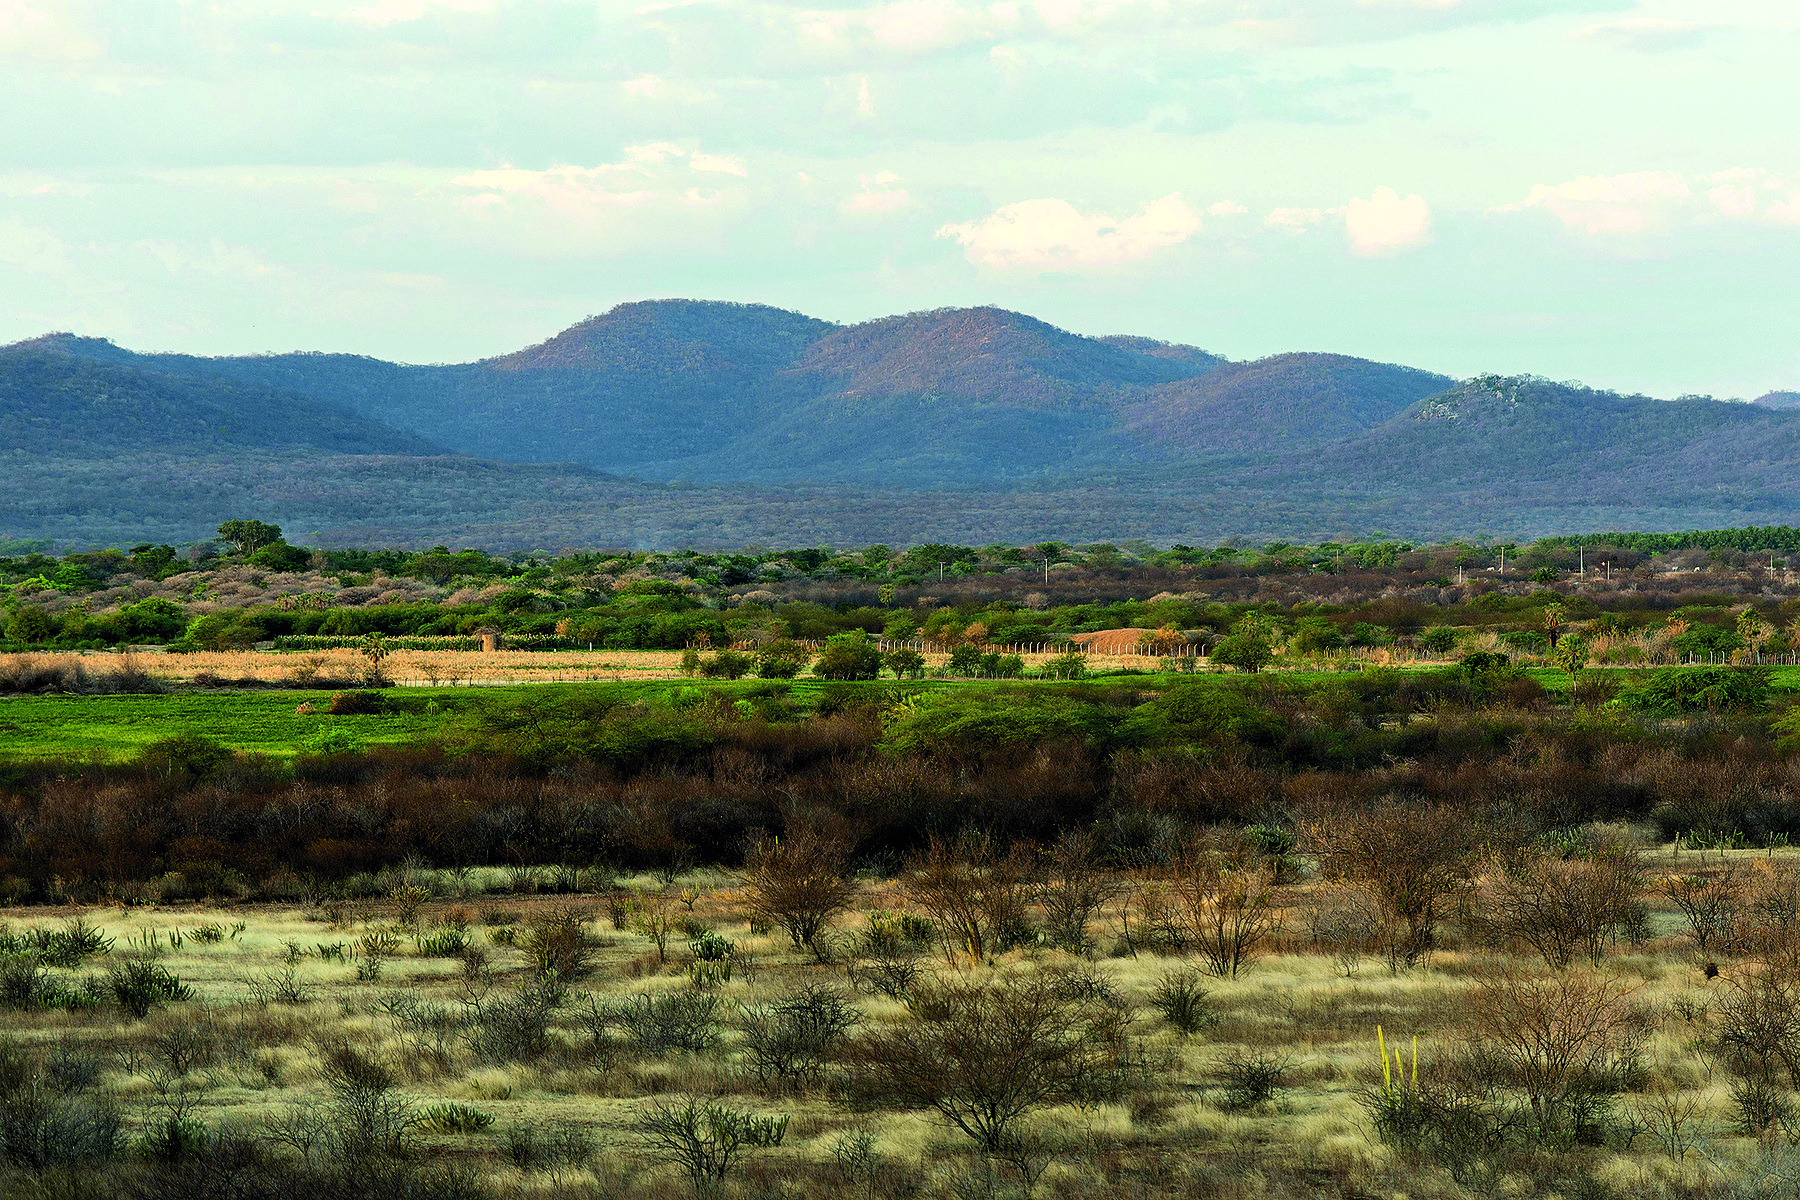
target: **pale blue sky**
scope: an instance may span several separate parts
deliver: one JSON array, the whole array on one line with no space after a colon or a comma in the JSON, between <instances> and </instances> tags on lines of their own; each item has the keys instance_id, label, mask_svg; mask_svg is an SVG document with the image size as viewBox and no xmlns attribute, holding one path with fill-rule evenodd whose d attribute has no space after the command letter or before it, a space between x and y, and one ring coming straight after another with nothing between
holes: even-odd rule
<instances>
[{"instance_id":1,"label":"pale blue sky","mask_svg":"<svg viewBox=\"0 0 1800 1200\"><path fill-rule=\"evenodd\" d=\"M1527 371L1655 394L1751 395L1800 385L1800 5L1757 0L908 0L868 4L515 0L0 0L0 342L66 328L152 351L348 350L408 361L462 360L512 350L624 299L685 296L762 301L844 321L927 307L995 302L1085 333L1131 332L1190 342L1238 358L1292 349L1336 350L1458 373Z\"/></svg>"}]
</instances>

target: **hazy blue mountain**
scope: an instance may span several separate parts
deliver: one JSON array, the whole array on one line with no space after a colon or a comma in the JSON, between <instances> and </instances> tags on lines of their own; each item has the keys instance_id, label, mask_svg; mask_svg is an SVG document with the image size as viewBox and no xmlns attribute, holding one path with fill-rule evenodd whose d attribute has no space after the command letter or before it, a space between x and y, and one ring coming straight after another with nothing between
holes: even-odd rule
<instances>
[{"instance_id":1,"label":"hazy blue mountain","mask_svg":"<svg viewBox=\"0 0 1800 1200\"><path fill-rule=\"evenodd\" d=\"M1288 353L1249 362L1223 364L1195 378L1156 387L1126 411L1122 430L1140 444L1175 456L1236 451L1291 451L1356 434L1382 424L1419 400L1450 388L1456 381L1434 373L1335 354Z\"/></svg>"},{"instance_id":2,"label":"hazy blue mountain","mask_svg":"<svg viewBox=\"0 0 1800 1200\"><path fill-rule=\"evenodd\" d=\"M1294 353L1235 363L1196 347L1128 336L1084 337L1002 308L942 309L842 326L767 306L667 299L619 306L516 353L463 364L413 366L348 355L303 353L216 358L131 352L102 339L55 334L0 350L0 457L13 486L0 501L0 536L200 536L224 518L255 514L339 540L459 541L511 548L567 544L722 545L740 541L1154 538L1195 543L1232 534L1306 539L1374 529L1411 536L1800 522L1800 394L1772 393L1751 404L1619 395L1527 376L1455 379L1336 354Z\"/></svg>"},{"instance_id":3,"label":"hazy blue mountain","mask_svg":"<svg viewBox=\"0 0 1800 1200\"><path fill-rule=\"evenodd\" d=\"M80 356L62 351L52 339L0 349L0 431L6 450L44 455L104 455L117 452L162 449L202 455L237 449L306 449L336 453L433 454L441 449L424 439L361 417L347 407L271 387L222 379L195 379L141 369L106 342L90 348L106 357Z\"/></svg>"}]
</instances>

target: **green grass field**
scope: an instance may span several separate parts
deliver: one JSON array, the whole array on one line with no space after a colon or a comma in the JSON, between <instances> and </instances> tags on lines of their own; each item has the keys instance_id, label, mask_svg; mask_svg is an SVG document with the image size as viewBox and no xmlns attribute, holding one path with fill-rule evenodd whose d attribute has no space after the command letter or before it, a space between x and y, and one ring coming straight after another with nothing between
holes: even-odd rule
<instances>
[{"instance_id":1,"label":"green grass field","mask_svg":"<svg viewBox=\"0 0 1800 1200\"><path fill-rule=\"evenodd\" d=\"M721 691L732 696L768 686L762 681L653 680L624 683L515 685L477 688L395 688L388 695L405 698L407 711L374 715L297 714L295 709L308 701L322 711L332 694L324 691L187 692L164 695L75 696L16 696L0 698L0 759L36 759L68 755L112 761L130 758L150 742L179 734L199 734L242 752L290 758L325 730L340 730L359 745L400 744L430 739L459 711L472 705L535 693L603 688L629 700L650 699L693 690ZM1185 678L1238 687L1249 679L1236 674L1186 677L1130 675L1095 676L1086 685L1131 687ZM811 679L793 682L789 695L796 708L812 709L823 685ZM925 680L906 684L910 690L1006 686L982 681ZM1568 676L1550 668L1529 671L1553 694L1568 692ZM1800 667L1773 667L1775 685L1782 691L1800 692ZM1279 674L1282 681L1312 684L1344 679L1340 673L1296 672ZM1619 670L1625 681L1644 672Z\"/></svg>"},{"instance_id":2,"label":"green grass field","mask_svg":"<svg viewBox=\"0 0 1800 1200\"><path fill-rule=\"evenodd\" d=\"M295 753L297 746L326 727L341 728L361 744L400 743L417 740L437 728L462 697L439 704L440 711L356 716L298 715L294 709L307 700L322 708L329 700L330 692L282 692L101 696L28 696L0 699L0 758L34 758L70 754L113 760L131 757L146 744L177 734L199 734L241 751L287 757Z\"/></svg>"}]
</instances>

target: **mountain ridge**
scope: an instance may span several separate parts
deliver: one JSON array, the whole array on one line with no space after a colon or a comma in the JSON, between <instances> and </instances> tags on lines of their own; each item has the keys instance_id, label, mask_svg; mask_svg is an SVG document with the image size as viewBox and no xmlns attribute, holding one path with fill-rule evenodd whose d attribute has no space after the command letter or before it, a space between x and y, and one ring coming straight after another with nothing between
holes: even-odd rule
<instances>
[{"instance_id":1,"label":"mountain ridge","mask_svg":"<svg viewBox=\"0 0 1800 1200\"><path fill-rule=\"evenodd\" d=\"M885 541L930 536L920 513L1034 541L1157 533L1182 541L1237 534L1326 537L1368 527L1434 537L1531 522L1530 534L1627 520L1696 525L1800 518L1800 488L1785 469L1800 452L1800 395L1773 392L1752 403L1624 396L1529 376L1453 378L1342 354L1294 352L1237 362L1194 346L1126 335L1084 336L1000 307L925 310L846 326L766 305L669 299L622 304L514 353L458 364L406 365L363 356L309 352L212 358L132 352L103 339L51 333L0 349L0 452L29 492L0 507L0 534L128 527L135 511L165 530L204 505L168 475L168 462L186 461L211 497L258 497L312 528L465 529L484 537L526 538L529 528L628 531L636 540L737 528L756 541L839 523ZM255 456L270 477L247 491L223 484ZM491 511L482 510L481 480L492 485ZM307 456L331 464L308 478Z\"/></svg>"}]
</instances>

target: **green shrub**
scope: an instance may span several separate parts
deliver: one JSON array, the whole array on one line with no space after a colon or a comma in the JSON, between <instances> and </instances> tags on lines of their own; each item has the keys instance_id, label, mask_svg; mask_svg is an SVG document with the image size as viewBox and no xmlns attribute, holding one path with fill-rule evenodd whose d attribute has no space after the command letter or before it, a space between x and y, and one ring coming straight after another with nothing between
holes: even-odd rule
<instances>
[{"instance_id":1,"label":"green shrub","mask_svg":"<svg viewBox=\"0 0 1800 1200\"><path fill-rule=\"evenodd\" d=\"M0 957L28 957L46 966L66 968L77 966L88 956L108 953L115 942L98 929L88 925L82 917L74 917L60 930L32 929L17 933L0 928Z\"/></svg>"},{"instance_id":2,"label":"green shrub","mask_svg":"<svg viewBox=\"0 0 1800 1200\"><path fill-rule=\"evenodd\" d=\"M1452 626L1434 626L1424 631L1419 637L1419 645L1424 649L1435 654L1446 654L1453 650L1458 639L1458 631Z\"/></svg>"},{"instance_id":3,"label":"green shrub","mask_svg":"<svg viewBox=\"0 0 1800 1200\"><path fill-rule=\"evenodd\" d=\"M736 680L748 674L755 661L750 656L729 650L722 650L700 661L699 670L701 676L708 678L722 678Z\"/></svg>"},{"instance_id":4,"label":"green shrub","mask_svg":"<svg viewBox=\"0 0 1800 1200\"><path fill-rule=\"evenodd\" d=\"M388 702L381 692L377 691L337 692L331 697L326 711L333 715L373 715L388 711Z\"/></svg>"},{"instance_id":5,"label":"green shrub","mask_svg":"<svg viewBox=\"0 0 1800 1200\"><path fill-rule=\"evenodd\" d=\"M454 957L461 954L469 945L469 938L466 930L446 926L426 934L415 935L414 940L417 951L421 956L434 957Z\"/></svg>"},{"instance_id":6,"label":"green shrub","mask_svg":"<svg viewBox=\"0 0 1800 1200\"><path fill-rule=\"evenodd\" d=\"M1651 673L1647 679L1623 692L1619 700L1629 707L1659 715L1672 715L1698 709L1719 710L1760 708L1767 704L1771 694L1771 672L1763 667L1689 666L1661 668Z\"/></svg>"},{"instance_id":7,"label":"green shrub","mask_svg":"<svg viewBox=\"0 0 1800 1200\"><path fill-rule=\"evenodd\" d=\"M984 678L1001 679L1016 679L1023 676L1025 667L1023 656L994 653L983 654L977 666L977 674Z\"/></svg>"},{"instance_id":8,"label":"green shrub","mask_svg":"<svg viewBox=\"0 0 1800 1200\"><path fill-rule=\"evenodd\" d=\"M818 678L837 681L872 680L878 677L882 664L882 654L861 630L855 632L831 636L813 666L813 672Z\"/></svg>"},{"instance_id":9,"label":"green shrub","mask_svg":"<svg viewBox=\"0 0 1800 1200\"><path fill-rule=\"evenodd\" d=\"M492 1126L495 1119L493 1114L459 1103L448 1102L425 1107L419 1114L423 1124L444 1133L461 1134L480 1132Z\"/></svg>"},{"instance_id":10,"label":"green shrub","mask_svg":"<svg viewBox=\"0 0 1800 1200\"><path fill-rule=\"evenodd\" d=\"M295 744L295 749L305 754L329 756L354 753L362 749L362 742L349 730L337 725L326 725L317 729Z\"/></svg>"},{"instance_id":11,"label":"green shrub","mask_svg":"<svg viewBox=\"0 0 1800 1200\"><path fill-rule=\"evenodd\" d=\"M1047 660L1039 671L1045 679L1074 680L1083 678L1088 674L1087 657L1079 652L1071 651Z\"/></svg>"},{"instance_id":12,"label":"green shrub","mask_svg":"<svg viewBox=\"0 0 1800 1200\"><path fill-rule=\"evenodd\" d=\"M1154 987L1150 996L1151 1004L1171 1026L1184 1035L1190 1035L1218 1025L1220 1017L1210 999L1210 991L1201 984L1201 974L1192 970L1179 970L1166 973Z\"/></svg>"},{"instance_id":13,"label":"green shrub","mask_svg":"<svg viewBox=\"0 0 1800 1200\"><path fill-rule=\"evenodd\" d=\"M142 1019L153 1009L192 998L193 992L173 974L159 964L143 961L129 961L115 966L108 971L105 986L112 999L134 1017Z\"/></svg>"},{"instance_id":14,"label":"green shrub","mask_svg":"<svg viewBox=\"0 0 1800 1200\"><path fill-rule=\"evenodd\" d=\"M978 647L971 645L959 645L954 648L949 656L946 666L948 673L954 676L968 677L976 675L979 671L983 653Z\"/></svg>"},{"instance_id":15,"label":"green shrub","mask_svg":"<svg viewBox=\"0 0 1800 1200\"><path fill-rule=\"evenodd\" d=\"M1336 623L1324 617L1303 617L1296 621L1289 642L1290 648L1300 654L1316 654L1336 649L1344 644L1343 634Z\"/></svg>"},{"instance_id":16,"label":"green shrub","mask_svg":"<svg viewBox=\"0 0 1800 1200\"><path fill-rule=\"evenodd\" d=\"M1233 667L1239 670L1251 673L1258 672L1273 659L1272 647L1266 639L1256 634L1241 633L1231 635L1217 644L1208 655L1209 661Z\"/></svg>"},{"instance_id":17,"label":"green shrub","mask_svg":"<svg viewBox=\"0 0 1800 1200\"><path fill-rule=\"evenodd\" d=\"M897 679L920 678L923 674L926 661L921 653L905 648L888 652L883 657L883 662Z\"/></svg>"},{"instance_id":18,"label":"green shrub","mask_svg":"<svg viewBox=\"0 0 1800 1200\"><path fill-rule=\"evenodd\" d=\"M643 1053L663 1054L675 1051L701 1052L716 1046L720 1039L720 1013L722 1002L718 996L698 991L634 996L605 1006L600 1013L604 1025L621 1028L633 1047Z\"/></svg>"},{"instance_id":19,"label":"green shrub","mask_svg":"<svg viewBox=\"0 0 1800 1200\"><path fill-rule=\"evenodd\" d=\"M975 755L1059 741L1091 742L1107 738L1117 729L1117 711L1065 695L1023 690L972 693L947 691L925 695L890 723L880 747L888 753L906 757L934 754Z\"/></svg>"},{"instance_id":20,"label":"green shrub","mask_svg":"<svg viewBox=\"0 0 1800 1200\"><path fill-rule=\"evenodd\" d=\"M198 734L180 734L153 742L139 753L137 763L148 772L163 779L182 778L205 779L235 756L230 748Z\"/></svg>"},{"instance_id":21,"label":"green shrub","mask_svg":"<svg viewBox=\"0 0 1800 1200\"><path fill-rule=\"evenodd\" d=\"M757 675L765 679L792 679L811 662L811 652L792 639L778 639L759 646L755 659Z\"/></svg>"}]
</instances>

